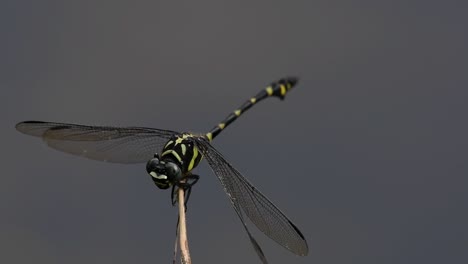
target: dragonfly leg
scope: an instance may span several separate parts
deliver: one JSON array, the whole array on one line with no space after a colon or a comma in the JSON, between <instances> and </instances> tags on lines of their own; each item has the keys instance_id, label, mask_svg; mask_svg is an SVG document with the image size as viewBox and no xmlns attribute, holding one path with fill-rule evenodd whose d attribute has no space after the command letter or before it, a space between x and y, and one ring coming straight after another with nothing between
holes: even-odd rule
<instances>
[{"instance_id":1,"label":"dragonfly leg","mask_svg":"<svg viewBox=\"0 0 468 264\"><path fill-rule=\"evenodd\" d=\"M180 182L174 185L173 184L171 195L172 204L175 205L177 202L177 194L178 188L182 188L185 192L185 208L187 208L187 204L191 193L192 187L194 185L197 183L200 177L199 175L191 174L189 174L184 178L184 182Z\"/></svg>"},{"instance_id":2,"label":"dragonfly leg","mask_svg":"<svg viewBox=\"0 0 468 264\"><path fill-rule=\"evenodd\" d=\"M200 177L198 175L191 174L187 176L187 183L186 181L187 187L184 187L184 188L186 192L185 203L184 207L185 205L186 211L187 209L187 204L191 194L192 188L193 185L197 183Z\"/></svg>"},{"instance_id":3,"label":"dragonfly leg","mask_svg":"<svg viewBox=\"0 0 468 264\"><path fill-rule=\"evenodd\" d=\"M175 187L178 185L172 185L171 194L171 202L174 207L177 201L176 195L178 188Z\"/></svg>"}]
</instances>

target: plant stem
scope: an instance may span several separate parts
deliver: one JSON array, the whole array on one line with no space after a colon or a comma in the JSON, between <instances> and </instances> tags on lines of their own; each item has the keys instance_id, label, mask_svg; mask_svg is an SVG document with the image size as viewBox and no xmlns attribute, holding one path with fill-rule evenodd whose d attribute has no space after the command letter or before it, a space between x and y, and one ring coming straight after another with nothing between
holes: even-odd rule
<instances>
[{"instance_id":1,"label":"plant stem","mask_svg":"<svg viewBox=\"0 0 468 264\"><path fill-rule=\"evenodd\" d=\"M185 203L185 196L183 188L179 188L178 191L179 216L179 237L181 253L181 262L184 264L191 264L190 252L189 251L187 236L186 224Z\"/></svg>"}]
</instances>

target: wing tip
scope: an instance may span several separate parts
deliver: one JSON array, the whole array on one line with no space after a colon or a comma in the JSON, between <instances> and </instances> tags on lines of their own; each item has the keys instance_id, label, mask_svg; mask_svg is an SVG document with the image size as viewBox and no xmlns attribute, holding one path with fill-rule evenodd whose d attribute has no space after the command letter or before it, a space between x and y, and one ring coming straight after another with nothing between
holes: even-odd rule
<instances>
[{"instance_id":1,"label":"wing tip","mask_svg":"<svg viewBox=\"0 0 468 264\"><path fill-rule=\"evenodd\" d=\"M43 133L43 131L37 130L34 129L36 125L43 124L47 122L40 121L28 120L29 121L24 121L20 122L15 125L15 129L21 133L33 136L41 136Z\"/></svg>"},{"instance_id":2,"label":"wing tip","mask_svg":"<svg viewBox=\"0 0 468 264\"><path fill-rule=\"evenodd\" d=\"M290 225L293 227L296 232L302 239L304 243L303 247L295 253L300 256L307 256L308 254L308 245L306 240L304 236L301 231L300 231L296 225L289 220L288 220Z\"/></svg>"}]
</instances>

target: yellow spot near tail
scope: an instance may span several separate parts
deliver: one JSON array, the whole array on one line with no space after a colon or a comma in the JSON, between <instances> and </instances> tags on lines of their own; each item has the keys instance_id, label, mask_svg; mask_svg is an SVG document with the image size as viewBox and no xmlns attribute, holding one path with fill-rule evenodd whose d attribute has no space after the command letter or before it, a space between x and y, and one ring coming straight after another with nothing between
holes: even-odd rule
<instances>
[{"instance_id":1,"label":"yellow spot near tail","mask_svg":"<svg viewBox=\"0 0 468 264\"><path fill-rule=\"evenodd\" d=\"M252 104L255 104L256 100L256 98L251 98L250 101Z\"/></svg>"},{"instance_id":2,"label":"yellow spot near tail","mask_svg":"<svg viewBox=\"0 0 468 264\"><path fill-rule=\"evenodd\" d=\"M234 114L237 116L240 116L241 112L241 110L237 110L235 112L234 110Z\"/></svg>"},{"instance_id":3,"label":"yellow spot near tail","mask_svg":"<svg viewBox=\"0 0 468 264\"><path fill-rule=\"evenodd\" d=\"M270 86L266 88L266 91L269 96L271 96L273 94L273 90L271 86Z\"/></svg>"},{"instance_id":4,"label":"yellow spot near tail","mask_svg":"<svg viewBox=\"0 0 468 264\"><path fill-rule=\"evenodd\" d=\"M221 123L217 126L221 129L224 129L225 128L225 124L223 123Z\"/></svg>"},{"instance_id":5,"label":"yellow spot near tail","mask_svg":"<svg viewBox=\"0 0 468 264\"><path fill-rule=\"evenodd\" d=\"M282 96L284 96L286 93L286 89L285 85L281 84L280 87L280 91Z\"/></svg>"},{"instance_id":6,"label":"yellow spot near tail","mask_svg":"<svg viewBox=\"0 0 468 264\"><path fill-rule=\"evenodd\" d=\"M210 142L211 140L212 142L212 137L213 137L212 133L207 133L206 136Z\"/></svg>"}]
</instances>

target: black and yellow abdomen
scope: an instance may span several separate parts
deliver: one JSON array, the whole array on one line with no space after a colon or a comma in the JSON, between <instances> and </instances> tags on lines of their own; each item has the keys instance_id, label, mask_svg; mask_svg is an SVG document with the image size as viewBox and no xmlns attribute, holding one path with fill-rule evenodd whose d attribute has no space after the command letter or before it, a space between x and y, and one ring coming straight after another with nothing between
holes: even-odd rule
<instances>
[{"instance_id":1,"label":"black and yellow abdomen","mask_svg":"<svg viewBox=\"0 0 468 264\"><path fill-rule=\"evenodd\" d=\"M282 101L285 97L287 92L290 91L297 82L297 78L293 77L287 77L289 78L284 78L272 83L267 87L261 91L256 95L248 100L237 109L231 113L220 123L209 131L205 136L210 142L223 130L243 114L254 105L263 100L269 97L279 97Z\"/></svg>"}]
</instances>

